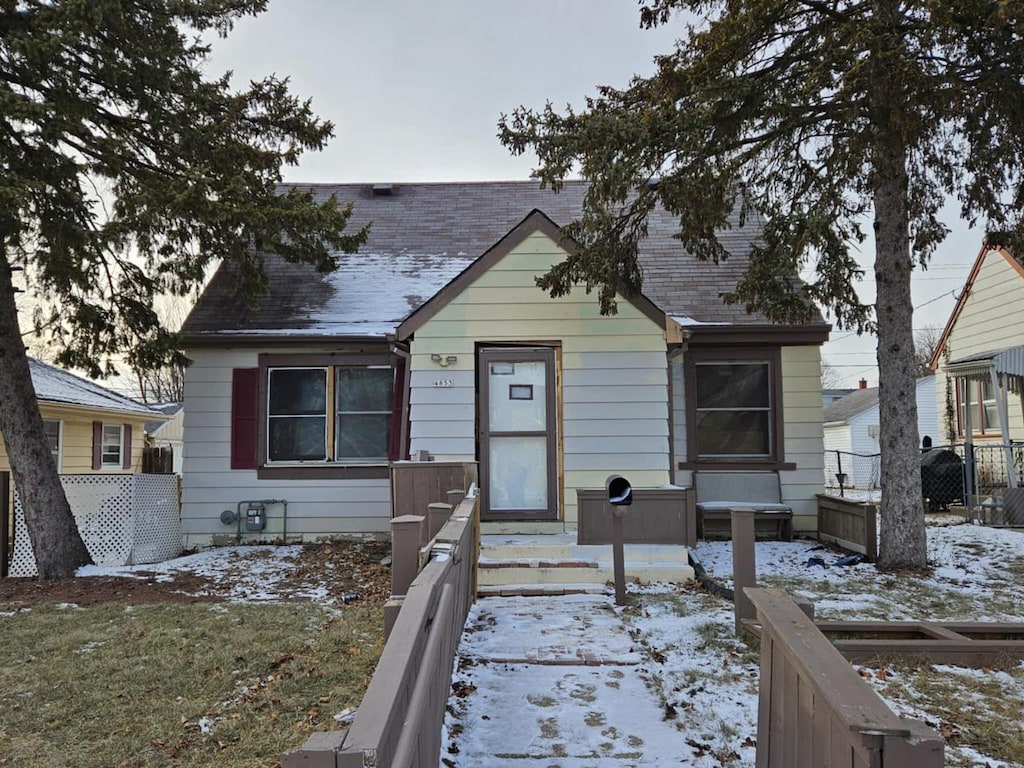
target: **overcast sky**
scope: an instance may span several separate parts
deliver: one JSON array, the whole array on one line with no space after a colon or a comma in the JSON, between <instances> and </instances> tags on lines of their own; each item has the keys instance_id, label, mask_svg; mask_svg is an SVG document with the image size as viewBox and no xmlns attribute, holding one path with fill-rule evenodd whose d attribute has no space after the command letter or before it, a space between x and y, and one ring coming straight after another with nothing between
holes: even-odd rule
<instances>
[{"instance_id":1,"label":"overcast sky","mask_svg":"<svg viewBox=\"0 0 1024 768\"><path fill-rule=\"evenodd\" d=\"M286 180L302 182L382 182L528 179L533 158L511 156L495 137L498 116L522 104L539 109L549 100L559 107L569 101L577 106L601 84L625 87L631 75L652 73L654 54L666 52L683 32L681 25L649 31L639 29L638 5L632 0L440 0L436 2L406 0L271 0L268 13L239 23L227 40L216 40L210 74L232 69L239 78L256 78L272 73L290 76L295 94L312 99L315 112L336 124L336 138L324 152L306 155L298 167L286 169ZM928 271L914 273L915 328L944 325L980 247L981 231L969 231L951 207L946 222L954 232L939 250ZM875 340L834 329L822 357L842 375L844 386L854 387L861 377L876 386ZM867 275L857 290L866 302L874 299L873 242L862 245Z\"/></svg>"}]
</instances>

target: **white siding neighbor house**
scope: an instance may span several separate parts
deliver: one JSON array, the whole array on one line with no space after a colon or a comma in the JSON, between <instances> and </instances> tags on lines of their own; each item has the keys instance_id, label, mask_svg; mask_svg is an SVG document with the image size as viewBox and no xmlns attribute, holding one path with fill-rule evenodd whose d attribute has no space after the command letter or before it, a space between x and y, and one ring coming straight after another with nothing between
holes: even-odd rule
<instances>
[{"instance_id":1,"label":"white siding neighbor house","mask_svg":"<svg viewBox=\"0 0 1024 768\"><path fill-rule=\"evenodd\" d=\"M982 245L964 287L943 332L931 363L937 378L937 405L948 439L965 444L963 451L974 471L965 473L965 493L1005 505L1005 516L996 520L1024 526L1024 259L990 236Z\"/></svg>"},{"instance_id":2,"label":"white siding neighbor house","mask_svg":"<svg viewBox=\"0 0 1024 768\"><path fill-rule=\"evenodd\" d=\"M969 440L981 445L1024 440L1024 411L1022 407L1022 378L1024 374L1024 260L1004 247L986 242L979 252L960 297L945 327L932 361L937 377L937 405L944 422L945 433L957 441Z\"/></svg>"},{"instance_id":3,"label":"white siding neighbor house","mask_svg":"<svg viewBox=\"0 0 1024 768\"><path fill-rule=\"evenodd\" d=\"M842 485L847 488L876 490L879 486L880 420L878 387L865 387L853 391L844 397L826 406L824 410L825 485L830 488L839 486L837 474L841 472L845 475ZM918 438L928 444L938 446L941 442L941 434L936 405L935 375L917 379L916 391Z\"/></svg>"},{"instance_id":4,"label":"white siding neighbor house","mask_svg":"<svg viewBox=\"0 0 1024 768\"><path fill-rule=\"evenodd\" d=\"M555 299L537 287L535 279L576 250L560 229L580 215L585 183L569 181L557 195L530 182L323 186L315 194L353 204L352 227L372 221L369 240L357 255L339 255L339 270L326 275L264 255L270 291L251 308L236 294L232 266L222 265L182 328L191 364L186 372L183 526L190 543L204 543L235 531L220 521L222 513L265 503L286 516L289 538L387 534L392 514L390 468L397 460L478 461L483 521L492 531L561 532L578 527L577 491L602 487L609 473L625 474L636 489L690 486L695 471L772 472L779 476L782 500L792 507L797 528L812 528L823 474L819 348L830 328L818 315L805 325L780 325L720 300L745 270L750 247L762 229L755 216L721 234L731 258L718 265L699 262L672 236L679 222L656 210L638 250L645 281L642 295L618 297L616 315L601 316L596 298L582 287Z\"/></svg>"}]
</instances>

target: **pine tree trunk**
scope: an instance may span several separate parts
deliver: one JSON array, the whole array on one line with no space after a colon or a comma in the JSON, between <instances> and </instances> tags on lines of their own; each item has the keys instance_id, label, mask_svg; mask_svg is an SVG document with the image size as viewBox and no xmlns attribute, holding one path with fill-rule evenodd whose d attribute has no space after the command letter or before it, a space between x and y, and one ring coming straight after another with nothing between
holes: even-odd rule
<instances>
[{"instance_id":1,"label":"pine tree trunk","mask_svg":"<svg viewBox=\"0 0 1024 768\"><path fill-rule=\"evenodd\" d=\"M31 377L26 350L21 338L10 266L4 254L0 253L0 390L0 426L16 488L20 497L40 579L70 578L79 566L90 563L91 559L81 538L61 484L46 437Z\"/></svg>"},{"instance_id":2,"label":"pine tree trunk","mask_svg":"<svg viewBox=\"0 0 1024 768\"><path fill-rule=\"evenodd\" d=\"M912 263L909 243L908 152L904 125L906 98L899 73L903 42L898 39L898 2L880 0L875 7L882 34L877 35L873 61L875 69L871 99L874 146L874 213L876 300L875 307L878 330L878 348L881 468L880 481L882 495L879 564L884 567L925 567L928 561L919 462L911 284Z\"/></svg>"}]
</instances>

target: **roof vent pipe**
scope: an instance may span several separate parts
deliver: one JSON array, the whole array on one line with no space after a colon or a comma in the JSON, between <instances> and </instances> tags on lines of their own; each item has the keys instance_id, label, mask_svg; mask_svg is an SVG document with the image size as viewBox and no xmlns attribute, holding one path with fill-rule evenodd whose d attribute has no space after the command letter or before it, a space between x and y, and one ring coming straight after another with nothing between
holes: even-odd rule
<instances>
[{"instance_id":1,"label":"roof vent pipe","mask_svg":"<svg viewBox=\"0 0 1024 768\"><path fill-rule=\"evenodd\" d=\"M866 389L868 384L867 379L863 378L859 380L859 388L862 389Z\"/></svg>"}]
</instances>

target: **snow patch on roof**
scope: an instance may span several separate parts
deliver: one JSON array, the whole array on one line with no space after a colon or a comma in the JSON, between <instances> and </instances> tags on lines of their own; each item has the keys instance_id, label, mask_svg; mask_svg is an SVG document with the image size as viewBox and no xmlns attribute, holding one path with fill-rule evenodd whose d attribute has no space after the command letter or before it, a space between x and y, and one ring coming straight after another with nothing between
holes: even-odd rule
<instances>
[{"instance_id":1,"label":"snow patch on roof","mask_svg":"<svg viewBox=\"0 0 1024 768\"><path fill-rule=\"evenodd\" d=\"M29 365L33 384L37 399L42 402L73 405L143 415L158 419L166 418L160 413L127 397L107 389L93 382L37 360L30 358Z\"/></svg>"},{"instance_id":2,"label":"snow patch on roof","mask_svg":"<svg viewBox=\"0 0 1024 768\"><path fill-rule=\"evenodd\" d=\"M300 329L302 333L327 333L341 335L381 336L394 333L397 326L472 263L474 258L427 254L395 254L360 253L345 256L343 267L324 278L331 291L329 298L318 306L306 308L306 319L311 323Z\"/></svg>"},{"instance_id":3,"label":"snow patch on roof","mask_svg":"<svg viewBox=\"0 0 1024 768\"><path fill-rule=\"evenodd\" d=\"M725 326L732 325L732 323L724 322L708 322L702 321L683 315L670 315L671 319L679 325L683 327L692 326Z\"/></svg>"}]
</instances>

